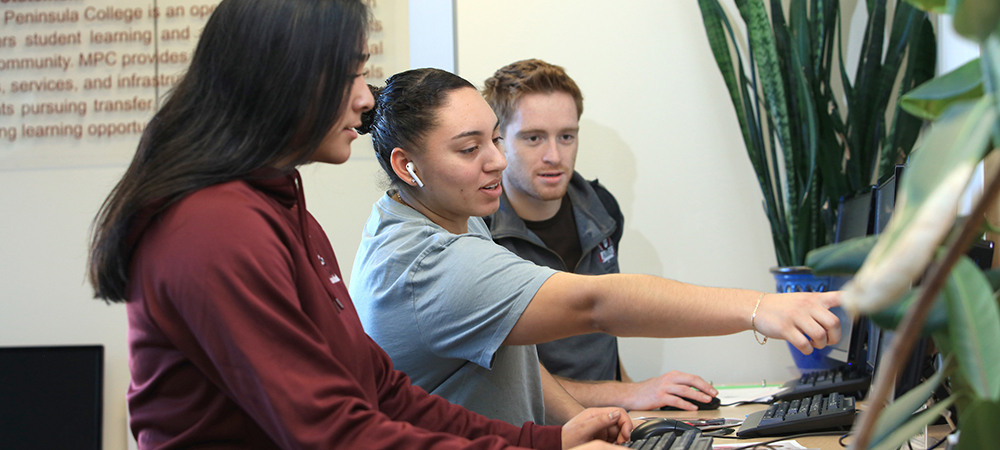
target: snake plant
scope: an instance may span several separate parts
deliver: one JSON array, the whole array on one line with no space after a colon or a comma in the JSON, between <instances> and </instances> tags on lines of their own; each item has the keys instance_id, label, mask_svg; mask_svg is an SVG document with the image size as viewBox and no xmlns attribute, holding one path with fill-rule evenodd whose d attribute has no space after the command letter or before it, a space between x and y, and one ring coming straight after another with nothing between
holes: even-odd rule
<instances>
[{"instance_id":1,"label":"snake plant","mask_svg":"<svg viewBox=\"0 0 1000 450\"><path fill-rule=\"evenodd\" d=\"M892 99L934 76L936 45L933 30L925 12L903 1L867 0L856 7L867 7L867 20L853 78L843 53L847 43L842 24L845 19L839 0L770 0L769 9L763 0L735 0L743 27L734 28L725 8L716 0L698 0L711 49L731 97L752 167L757 175L779 266L802 266L808 251L830 243L839 198L863 191L905 159L914 145L924 121L901 111ZM781 4L788 4L787 15Z\"/></svg>"}]
</instances>

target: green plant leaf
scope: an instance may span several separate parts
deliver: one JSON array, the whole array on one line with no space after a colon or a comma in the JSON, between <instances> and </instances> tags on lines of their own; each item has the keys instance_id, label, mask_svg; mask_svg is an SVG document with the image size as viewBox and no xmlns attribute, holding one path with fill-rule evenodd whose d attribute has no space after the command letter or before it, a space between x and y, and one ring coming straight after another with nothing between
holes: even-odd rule
<instances>
[{"instance_id":1,"label":"green plant leaf","mask_svg":"<svg viewBox=\"0 0 1000 450\"><path fill-rule=\"evenodd\" d=\"M961 285L957 273L953 272L948 277L952 282L947 283L935 300L921 331L922 336L936 335L948 325L948 311L947 303L951 298L961 302L960 296L964 293L956 288ZM919 286L910 290L891 306L870 315L870 319L881 328L894 331L898 326L906 312L923 290ZM990 286L991 291L996 292L1000 287L1000 269L992 269L982 273ZM951 354L949 345L949 350L939 349L943 354Z\"/></svg>"},{"instance_id":2,"label":"green plant leaf","mask_svg":"<svg viewBox=\"0 0 1000 450\"><path fill-rule=\"evenodd\" d=\"M959 167L973 165L984 157L986 152L991 130L997 119L997 113L992 107L992 98L984 97L975 102L952 103L935 121L921 146L914 154L909 164L907 176L901 181L901 191L907 208L917 208ZM949 229L952 221L948 219ZM894 212L894 219L899 211Z\"/></svg>"},{"instance_id":3,"label":"green plant leaf","mask_svg":"<svg viewBox=\"0 0 1000 450\"><path fill-rule=\"evenodd\" d=\"M884 409L879 416L876 422L871 435L870 448L889 436L892 432L906 422L931 396L944 377L952 371L952 361L950 357L945 363L941 371L937 372L927 380L909 391Z\"/></svg>"},{"instance_id":4,"label":"green plant leaf","mask_svg":"<svg viewBox=\"0 0 1000 450\"><path fill-rule=\"evenodd\" d=\"M1000 268L993 268L983 272L983 274L986 278L990 285L993 292L997 292L1000 288Z\"/></svg>"},{"instance_id":5,"label":"green plant leaf","mask_svg":"<svg viewBox=\"0 0 1000 450\"><path fill-rule=\"evenodd\" d=\"M747 26L754 60L759 73L765 106L769 112L769 119L774 121L773 126L783 151L786 167L796 167L793 155L786 95L773 32L764 4L762 0L737 0L736 3ZM791 204L798 204L795 189L789 188L787 201ZM792 227L789 231L794 242L797 231Z\"/></svg>"},{"instance_id":6,"label":"green plant leaf","mask_svg":"<svg viewBox=\"0 0 1000 450\"><path fill-rule=\"evenodd\" d=\"M871 110L877 125L868 129L866 140L872 148L864 155L872 159L872 164L866 173L869 179L884 179L883 174L891 173L896 163L904 161L906 156L911 150L919 128L910 126L912 121L921 126L920 120L900 110L898 105L890 110L889 105L892 98L913 88L914 75L922 75L923 69L920 62L912 64L917 58L926 56L922 51L926 13L905 2L898 2L893 14L891 32L884 57L884 61L877 78L878 85L874 94L875 101ZM908 51L911 55L907 59L911 64L903 67L904 57ZM936 52L929 52L932 63L936 58ZM903 136L895 136L900 131L909 133ZM899 80L899 90L892 89ZM935 49L936 45L931 43L930 48ZM887 118L886 110L892 112ZM903 126L898 127L900 120ZM898 80L901 72L902 79Z\"/></svg>"},{"instance_id":7,"label":"green plant leaf","mask_svg":"<svg viewBox=\"0 0 1000 450\"><path fill-rule=\"evenodd\" d=\"M913 6L926 12L939 13L943 13L947 12L947 0L906 0Z\"/></svg>"},{"instance_id":8,"label":"green plant leaf","mask_svg":"<svg viewBox=\"0 0 1000 450\"><path fill-rule=\"evenodd\" d=\"M993 296L993 292L986 278L971 259L963 257L954 268L945 288L950 292L946 297L949 320L949 330L960 370L969 382L979 397L995 401L1000 400L1000 354L1000 310Z\"/></svg>"},{"instance_id":9,"label":"green plant leaf","mask_svg":"<svg viewBox=\"0 0 1000 450\"><path fill-rule=\"evenodd\" d=\"M935 346L942 355L949 355L953 354L953 347L951 344L951 338L947 328L945 328L934 333L932 337L934 341ZM952 382L958 374L952 374L951 378Z\"/></svg>"},{"instance_id":10,"label":"green plant leaf","mask_svg":"<svg viewBox=\"0 0 1000 450\"><path fill-rule=\"evenodd\" d=\"M895 330L903 318L906 312L921 292L921 288L914 288L905 294L896 302L891 306L870 315L870 319L882 329L891 330ZM947 307L944 299L944 295L940 295L935 300L921 331L922 336L929 336L945 328L948 323L948 318Z\"/></svg>"},{"instance_id":11,"label":"green plant leaf","mask_svg":"<svg viewBox=\"0 0 1000 450\"><path fill-rule=\"evenodd\" d=\"M973 173L976 164L985 155L992 132L997 122L997 113L991 96L986 95L978 101L952 104L934 124L910 159L907 175L902 180L892 219L863 265L843 291L842 302L846 310L867 314L886 308L902 295L925 269L937 247L953 224L959 199Z\"/></svg>"},{"instance_id":12,"label":"green plant leaf","mask_svg":"<svg viewBox=\"0 0 1000 450\"><path fill-rule=\"evenodd\" d=\"M946 411L949 406L956 401L957 396L950 396L917 415L897 428L893 428L889 429L890 433L881 440L875 442L873 434L873 444L867 447L872 450L895 450L899 448L908 441L912 437L922 432L925 427L933 422ZM887 409L895 405L893 402ZM914 412L910 410L910 415Z\"/></svg>"},{"instance_id":13,"label":"green plant leaf","mask_svg":"<svg viewBox=\"0 0 1000 450\"><path fill-rule=\"evenodd\" d=\"M922 84L903 96L900 100L900 106L906 111L915 116L928 120L935 120L951 105L957 102L977 99L983 96L984 92L982 75L979 57L946 74L940 76Z\"/></svg>"},{"instance_id":14,"label":"green plant leaf","mask_svg":"<svg viewBox=\"0 0 1000 450\"><path fill-rule=\"evenodd\" d=\"M973 450L995 448L997 441L998 424L1000 424L1000 402L981 399L975 399L968 407L960 410L959 419L961 433L957 450Z\"/></svg>"},{"instance_id":15,"label":"green plant leaf","mask_svg":"<svg viewBox=\"0 0 1000 450\"><path fill-rule=\"evenodd\" d=\"M752 144L745 113L746 106L742 104L739 92L739 86L737 82L729 46L723 26L728 26L728 20L717 0L700 0L698 1L711 50L728 89L731 101L737 116L746 145L751 148ZM742 71L742 64L739 69Z\"/></svg>"},{"instance_id":16,"label":"green plant leaf","mask_svg":"<svg viewBox=\"0 0 1000 450\"><path fill-rule=\"evenodd\" d=\"M891 94L891 87L896 78L895 72L883 85L882 76L886 18L886 0L869 0L868 5L869 13L854 82L855 97L851 99L848 118L847 143L851 153L851 157L847 164L848 171L854 171L853 177L866 186L871 183L872 167L885 126L884 122L885 110L879 99L884 94Z\"/></svg>"},{"instance_id":17,"label":"green plant leaf","mask_svg":"<svg viewBox=\"0 0 1000 450\"><path fill-rule=\"evenodd\" d=\"M843 242L818 248L808 253L805 264L811 268L816 275L834 275L853 274L860 268L868 254L874 246L878 239L877 235L850 239Z\"/></svg>"},{"instance_id":18,"label":"green plant leaf","mask_svg":"<svg viewBox=\"0 0 1000 450\"><path fill-rule=\"evenodd\" d=\"M799 190L797 196L803 203L809 199L809 190L815 186L813 179L816 172L816 164L818 145L817 118L815 100L812 88L814 79L810 63L810 44L811 34L808 28L809 22L806 2L802 0L792 0L790 4L790 29L788 33L790 40L787 46L787 91L790 102L788 110L791 117L797 117L797 126L790 127L797 151L803 158L796 158L798 164L793 170ZM801 242L802 247L796 254L805 254L812 243ZM804 219L813 217L807 209ZM806 233L811 236L816 233Z\"/></svg>"},{"instance_id":19,"label":"green plant leaf","mask_svg":"<svg viewBox=\"0 0 1000 450\"><path fill-rule=\"evenodd\" d=\"M978 42L984 41L997 27L1000 22L1000 3L995 0L955 0L953 5L954 23L954 28L960 35Z\"/></svg>"},{"instance_id":20,"label":"green plant leaf","mask_svg":"<svg viewBox=\"0 0 1000 450\"><path fill-rule=\"evenodd\" d=\"M997 90L1000 88L1000 33L995 32L987 37L980 45L981 56L982 60L981 69L984 81L984 88L986 92L994 96L994 107L1000 110L1000 102L996 101ZM1000 142L1000 130L994 130L994 142Z\"/></svg>"},{"instance_id":21,"label":"green plant leaf","mask_svg":"<svg viewBox=\"0 0 1000 450\"><path fill-rule=\"evenodd\" d=\"M955 408L961 412L968 408L976 398L973 390L966 378L962 374L961 372L956 370L948 376L947 381L949 389L952 395L958 397L954 404ZM946 335L946 332L939 332L934 335L935 345L945 344L938 347L939 351L943 354L953 354L950 338L942 338L942 335Z\"/></svg>"},{"instance_id":22,"label":"green plant leaf","mask_svg":"<svg viewBox=\"0 0 1000 450\"><path fill-rule=\"evenodd\" d=\"M925 14L918 25L909 47L903 78L898 88L898 99L919 85L933 78L935 74L937 54L936 49L936 38L933 27ZM886 143L883 147L878 179L883 179L894 171L895 165L903 163L914 147L924 123L922 119L904 111L898 100L897 102Z\"/></svg>"}]
</instances>

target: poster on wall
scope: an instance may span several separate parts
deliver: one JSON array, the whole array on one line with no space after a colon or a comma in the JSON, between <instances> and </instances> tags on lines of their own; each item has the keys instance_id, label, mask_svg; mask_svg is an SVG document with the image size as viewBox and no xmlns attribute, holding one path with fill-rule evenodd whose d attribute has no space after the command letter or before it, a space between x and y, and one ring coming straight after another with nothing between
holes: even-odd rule
<instances>
[{"instance_id":1,"label":"poster on wall","mask_svg":"<svg viewBox=\"0 0 1000 450\"><path fill-rule=\"evenodd\" d=\"M145 126L167 94L183 75L205 23L220 0L159 0L144 2L117 0L0 0L0 170L17 170L128 165ZM366 68L369 84L383 84L385 78L408 67L409 60L407 0L366 0L374 15L368 34L371 57Z\"/></svg>"}]
</instances>

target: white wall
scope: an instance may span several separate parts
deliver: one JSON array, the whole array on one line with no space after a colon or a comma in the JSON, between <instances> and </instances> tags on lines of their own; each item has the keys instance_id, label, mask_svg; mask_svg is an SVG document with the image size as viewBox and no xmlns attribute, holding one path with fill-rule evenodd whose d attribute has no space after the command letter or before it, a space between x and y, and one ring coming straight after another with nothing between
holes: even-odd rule
<instances>
[{"instance_id":1,"label":"white wall","mask_svg":"<svg viewBox=\"0 0 1000 450\"><path fill-rule=\"evenodd\" d=\"M85 281L85 267L89 225L102 201L124 171L124 167L17 171L0 171L0 209L2 216L0 220L0 346L72 345L101 344L105 346L104 440L106 449L124 449L126 444L125 418L126 414L125 396L128 380L125 309L121 305L109 306L92 298L93 292Z\"/></svg>"},{"instance_id":2,"label":"white wall","mask_svg":"<svg viewBox=\"0 0 1000 450\"><path fill-rule=\"evenodd\" d=\"M409 0L410 58L410 68L434 67L455 73L455 40L454 7L453 0Z\"/></svg>"},{"instance_id":3,"label":"white wall","mask_svg":"<svg viewBox=\"0 0 1000 450\"><path fill-rule=\"evenodd\" d=\"M748 160L731 103L708 46L697 2L635 1L621 4L599 0L550 1L514 0L496 1L456 0L458 73L479 85L499 67L519 59L538 58L563 66L580 86L585 98L577 169L587 177L597 177L618 197L627 221L620 251L623 272L652 274L708 286L737 287L773 292L775 287L767 268L775 264L769 230L761 205L762 197ZM634 379L647 378L671 369L692 372L718 383L783 381L793 377L791 356L781 340L760 347L749 332L727 337L661 340L625 338L622 344L624 364Z\"/></svg>"}]
</instances>

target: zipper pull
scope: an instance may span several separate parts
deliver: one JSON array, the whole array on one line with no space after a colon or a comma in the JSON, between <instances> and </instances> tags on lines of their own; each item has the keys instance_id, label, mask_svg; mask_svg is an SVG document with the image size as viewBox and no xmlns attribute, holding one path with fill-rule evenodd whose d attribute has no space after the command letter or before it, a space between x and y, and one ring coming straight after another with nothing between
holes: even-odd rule
<instances>
[{"instance_id":1,"label":"zipper pull","mask_svg":"<svg viewBox=\"0 0 1000 450\"><path fill-rule=\"evenodd\" d=\"M341 301L331 291L330 293L336 304L340 310L344 310L345 308ZM329 279L331 285L341 281L339 277L335 274L332 274ZM317 258L318 258L322 266L326 267L325 259L321 255L317 254Z\"/></svg>"}]
</instances>

